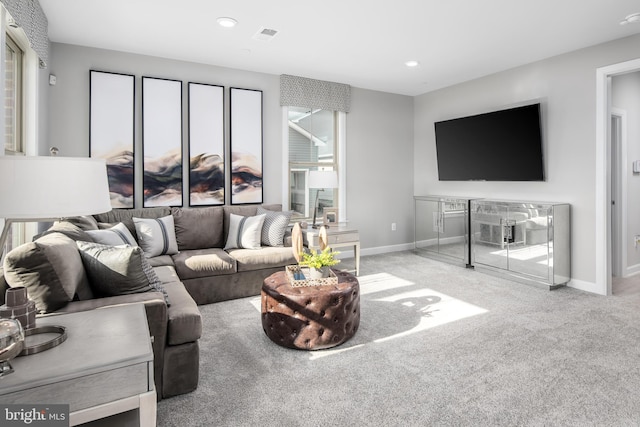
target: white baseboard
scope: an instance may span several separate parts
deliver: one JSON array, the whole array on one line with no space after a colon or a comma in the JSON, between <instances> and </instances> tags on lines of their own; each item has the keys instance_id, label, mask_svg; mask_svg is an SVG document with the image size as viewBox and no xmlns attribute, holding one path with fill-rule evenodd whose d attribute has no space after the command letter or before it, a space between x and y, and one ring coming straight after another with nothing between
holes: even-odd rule
<instances>
[{"instance_id":1,"label":"white baseboard","mask_svg":"<svg viewBox=\"0 0 640 427\"><path fill-rule=\"evenodd\" d=\"M630 266L625 269L624 277L628 277L640 274L640 264L636 264L631 266Z\"/></svg>"},{"instance_id":2,"label":"white baseboard","mask_svg":"<svg viewBox=\"0 0 640 427\"><path fill-rule=\"evenodd\" d=\"M361 249L360 255L362 256L375 255L394 252L397 252L416 249L414 243L406 243L404 244L394 245L388 246L384 246L372 248ZM354 250L341 250L344 248L339 248L340 254L336 257L339 259L354 258Z\"/></svg>"},{"instance_id":3,"label":"white baseboard","mask_svg":"<svg viewBox=\"0 0 640 427\"><path fill-rule=\"evenodd\" d=\"M580 290L593 293L602 295L601 288L594 283L580 280L576 279L572 279L568 282L567 286Z\"/></svg>"}]
</instances>

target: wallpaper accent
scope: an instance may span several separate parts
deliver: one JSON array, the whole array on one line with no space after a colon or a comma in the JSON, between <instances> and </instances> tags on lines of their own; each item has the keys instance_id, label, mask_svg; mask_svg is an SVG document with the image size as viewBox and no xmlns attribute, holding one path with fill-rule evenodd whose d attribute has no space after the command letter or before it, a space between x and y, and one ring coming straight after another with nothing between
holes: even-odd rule
<instances>
[{"instance_id":1,"label":"wallpaper accent","mask_svg":"<svg viewBox=\"0 0 640 427\"><path fill-rule=\"evenodd\" d=\"M327 110L340 111L348 113L350 108L351 90L351 86L346 84L330 82L283 74L280 77L280 106L289 106L317 108Z\"/></svg>"},{"instance_id":2,"label":"wallpaper accent","mask_svg":"<svg viewBox=\"0 0 640 427\"><path fill-rule=\"evenodd\" d=\"M38 0L0 0L16 23L20 27L23 29L29 41L31 46L37 54L40 60L40 68L46 68L48 59L49 44L48 33L48 21L42 9Z\"/></svg>"}]
</instances>

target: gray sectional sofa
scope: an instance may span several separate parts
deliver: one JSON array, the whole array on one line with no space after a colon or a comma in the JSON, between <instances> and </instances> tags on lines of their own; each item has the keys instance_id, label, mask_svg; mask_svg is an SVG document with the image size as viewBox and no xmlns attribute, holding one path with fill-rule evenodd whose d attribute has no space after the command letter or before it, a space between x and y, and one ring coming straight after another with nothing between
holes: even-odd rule
<instances>
[{"instance_id":1,"label":"gray sectional sofa","mask_svg":"<svg viewBox=\"0 0 640 427\"><path fill-rule=\"evenodd\" d=\"M140 303L145 305L150 332L153 339L155 385L159 399L189 392L197 388L199 372L199 341L202 325L198 305L259 294L264 278L290 264L296 264L287 227L290 216L282 212L280 205L245 205L193 208L152 208L115 210L90 217L70 218L55 224L35 240L11 251L5 256L4 272L0 269L0 303L4 304L5 287L25 286L41 315L90 310L112 305ZM112 263L115 258L119 264L116 268L103 268L101 263ZM259 237L254 233L259 226Z\"/></svg>"}]
</instances>

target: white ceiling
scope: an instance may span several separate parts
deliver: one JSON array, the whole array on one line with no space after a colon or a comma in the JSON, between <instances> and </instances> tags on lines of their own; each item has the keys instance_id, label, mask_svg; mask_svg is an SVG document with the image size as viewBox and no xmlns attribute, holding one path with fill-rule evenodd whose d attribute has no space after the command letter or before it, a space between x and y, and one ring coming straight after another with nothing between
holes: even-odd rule
<instances>
[{"instance_id":1,"label":"white ceiling","mask_svg":"<svg viewBox=\"0 0 640 427\"><path fill-rule=\"evenodd\" d=\"M409 95L415 95L581 48L639 33L640 23L622 26L618 23L626 16L640 11L640 2L636 0L327 0L320 1L272 0L39 0L49 21L49 36L51 41L155 56L273 74L289 74L349 84L357 87ZM251 39L263 27L278 30L278 34L269 42ZM216 17L231 16L239 22L235 28L228 29L217 26ZM410 69L403 64L410 59L418 60L421 66Z\"/></svg>"}]
</instances>

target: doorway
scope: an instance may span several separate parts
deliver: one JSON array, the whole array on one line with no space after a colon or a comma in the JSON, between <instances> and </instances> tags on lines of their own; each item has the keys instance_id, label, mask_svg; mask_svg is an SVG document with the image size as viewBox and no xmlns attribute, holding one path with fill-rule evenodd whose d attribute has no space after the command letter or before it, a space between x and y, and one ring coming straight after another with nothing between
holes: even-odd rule
<instances>
[{"instance_id":1,"label":"doorway","mask_svg":"<svg viewBox=\"0 0 640 427\"><path fill-rule=\"evenodd\" d=\"M612 77L640 70L640 59L633 60L596 69L596 186L595 209L596 232L595 239L595 292L605 295L612 295L613 264L612 243L614 238L612 234L614 220L611 207L615 197L612 193L612 150L611 146L612 130L611 81ZM624 211L620 209L622 215Z\"/></svg>"}]
</instances>

